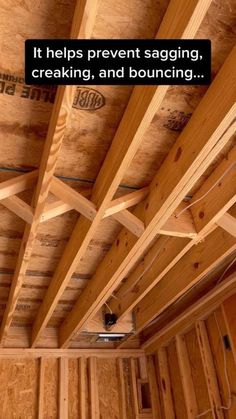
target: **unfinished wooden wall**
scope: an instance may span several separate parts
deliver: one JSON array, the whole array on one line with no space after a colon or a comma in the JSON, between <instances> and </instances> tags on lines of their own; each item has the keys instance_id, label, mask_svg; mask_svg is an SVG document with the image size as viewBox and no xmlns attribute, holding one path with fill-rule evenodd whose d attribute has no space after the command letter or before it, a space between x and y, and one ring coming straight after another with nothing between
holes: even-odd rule
<instances>
[{"instance_id":1,"label":"unfinished wooden wall","mask_svg":"<svg viewBox=\"0 0 236 419\"><path fill-rule=\"evenodd\" d=\"M115 356L104 358L99 355L88 357L67 357L67 352L62 356L38 356L26 350L21 359L8 357L12 350L3 349L0 353L0 418L77 419L195 419L199 417L210 419L236 419L236 330L235 317L236 295L232 295L204 319L199 319L184 331L178 330L175 335L164 344L157 346L153 354L145 356L141 354L137 357L121 358Z\"/></svg>"},{"instance_id":2,"label":"unfinished wooden wall","mask_svg":"<svg viewBox=\"0 0 236 419\"><path fill-rule=\"evenodd\" d=\"M59 357L52 357L8 359L4 357L0 359L0 418L15 419L23 418L54 419L73 419L77 418L86 419L109 419L158 418L152 411L151 405L153 404L155 412L157 403L156 398L158 393L155 375L155 367L152 357L128 358L102 358L98 357L84 358L73 358Z\"/></svg>"},{"instance_id":3,"label":"unfinished wooden wall","mask_svg":"<svg viewBox=\"0 0 236 419\"><path fill-rule=\"evenodd\" d=\"M236 419L236 355L235 351L236 345L236 324L235 320L236 304L236 294L223 302L221 306L215 309L206 319L197 321L182 334L181 331L164 345L157 346L155 354L155 362L160 404L160 412L158 418L163 419L195 419L199 417L210 419Z\"/></svg>"}]
</instances>

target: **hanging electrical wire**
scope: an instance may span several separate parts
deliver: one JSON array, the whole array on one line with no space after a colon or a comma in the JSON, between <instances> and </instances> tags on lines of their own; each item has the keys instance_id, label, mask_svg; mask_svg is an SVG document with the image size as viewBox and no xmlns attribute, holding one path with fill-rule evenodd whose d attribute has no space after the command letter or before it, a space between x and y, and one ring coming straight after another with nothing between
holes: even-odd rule
<instances>
[{"instance_id":1,"label":"hanging electrical wire","mask_svg":"<svg viewBox=\"0 0 236 419\"><path fill-rule=\"evenodd\" d=\"M211 187L207 190L205 194L204 194L196 200L191 203L183 209L177 214L174 216L177 218L179 218L179 216L191 207L202 200L203 199L218 185L221 180L226 176L236 163L236 162L233 162L223 173Z\"/></svg>"}]
</instances>

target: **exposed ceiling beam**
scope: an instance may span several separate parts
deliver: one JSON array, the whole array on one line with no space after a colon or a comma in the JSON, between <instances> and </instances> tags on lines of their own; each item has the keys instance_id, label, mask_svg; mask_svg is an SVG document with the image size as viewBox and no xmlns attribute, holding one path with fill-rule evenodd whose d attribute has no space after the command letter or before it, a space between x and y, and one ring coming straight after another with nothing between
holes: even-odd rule
<instances>
[{"instance_id":1,"label":"exposed ceiling beam","mask_svg":"<svg viewBox=\"0 0 236 419\"><path fill-rule=\"evenodd\" d=\"M167 345L172 338L177 334L186 332L197 320L203 320L216 308L226 299L232 295L236 292L236 275L234 272L231 276L218 285L203 297L197 301L188 308L175 319L169 323L146 341L141 347L148 353L152 353L162 346Z\"/></svg>"},{"instance_id":2,"label":"exposed ceiling beam","mask_svg":"<svg viewBox=\"0 0 236 419\"><path fill-rule=\"evenodd\" d=\"M45 204L50 188L57 160L67 124L71 113L75 89L75 86L60 86L57 91L56 99L53 108L46 139L41 160L39 171L38 180L33 199L32 206L34 210L34 217L32 223L26 225L12 282L9 297L1 325L0 334L0 341L2 342L6 336L11 323L21 288L29 262L37 232L41 219ZM88 38L91 36L96 15L96 10L97 0L83 0L77 2L73 19L71 34L71 38Z\"/></svg>"},{"instance_id":3,"label":"exposed ceiling beam","mask_svg":"<svg viewBox=\"0 0 236 419\"><path fill-rule=\"evenodd\" d=\"M149 251L145 256L142 261L131 273L127 280L118 291L116 295L117 299L110 302L111 309L121 318L138 304L145 296L164 276L192 246L196 245L196 241L181 240L172 238L167 240L161 237ZM195 202L198 209L197 211L194 204L190 209L194 215L194 220L197 225L198 231L198 240L216 227L215 222L222 217L222 211L225 212L236 202L236 165L233 164L236 160L236 145L216 168L199 189L188 204L190 205ZM204 197L201 201L197 201L202 197Z\"/></svg>"},{"instance_id":4,"label":"exposed ceiling beam","mask_svg":"<svg viewBox=\"0 0 236 419\"><path fill-rule=\"evenodd\" d=\"M202 242L193 248L186 254L179 261L162 279L140 302L135 308L136 326L137 332L140 331L169 306L199 281L225 258L236 250L236 239L219 227L218 227Z\"/></svg>"},{"instance_id":5,"label":"exposed ceiling beam","mask_svg":"<svg viewBox=\"0 0 236 419\"><path fill-rule=\"evenodd\" d=\"M92 279L78 299L74 307L60 328L61 345L67 346L73 334L82 329L84 324L92 317L131 269L154 239L158 231L164 224L192 187L232 136L235 128L233 124L236 108L236 75L234 71L236 60L236 47L229 56L198 106L187 125L179 137L151 184L148 198L138 206L134 213L145 223L146 229L138 240L123 229L117 239L97 269ZM198 141L189 141L197 137ZM169 176L170 171L174 176ZM224 84L227 78L227 85Z\"/></svg>"},{"instance_id":6,"label":"exposed ceiling beam","mask_svg":"<svg viewBox=\"0 0 236 419\"><path fill-rule=\"evenodd\" d=\"M168 86L136 86L133 91L127 107L102 167L99 173L94 186L91 199L97 208L98 212L92 223L83 217L80 217L67 246L48 289L33 326L32 343L34 346L42 330L46 325L67 285L70 278L87 249L88 245L105 213L126 171L138 149L142 141L144 133L150 124L162 101L168 89ZM194 37L207 10L212 0L194 0L187 3L183 0L172 0L168 8L157 34L157 38L190 38Z\"/></svg>"}]
</instances>

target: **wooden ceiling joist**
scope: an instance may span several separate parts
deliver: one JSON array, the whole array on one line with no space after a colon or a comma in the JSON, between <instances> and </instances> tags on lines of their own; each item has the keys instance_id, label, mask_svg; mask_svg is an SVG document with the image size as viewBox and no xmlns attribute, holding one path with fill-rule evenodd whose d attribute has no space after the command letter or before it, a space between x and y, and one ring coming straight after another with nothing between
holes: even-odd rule
<instances>
[{"instance_id":1,"label":"wooden ceiling joist","mask_svg":"<svg viewBox=\"0 0 236 419\"><path fill-rule=\"evenodd\" d=\"M38 228L53 178L60 149L72 107L75 89L75 86L61 86L58 89L51 117L40 165L37 184L32 204L34 211L34 216L31 224L27 224L24 233L9 296L8 302L1 325L0 334L0 341L2 342L6 336L11 323L14 312L32 251ZM77 2L72 25L71 38L86 38L90 37L92 32L96 15L96 0L85 0Z\"/></svg>"},{"instance_id":2,"label":"wooden ceiling joist","mask_svg":"<svg viewBox=\"0 0 236 419\"><path fill-rule=\"evenodd\" d=\"M234 67L236 59L236 50L234 48L194 113L188 124L182 132L151 185L149 196L135 211L135 215L144 220L146 228L139 240L135 240L126 230L122 231L98 268L94 276L79 298L76 304L60 328L61 345L67 345L72 335L80 330L102 305L142 254L154 238L158 230L167 220L188 192L232 136L234 131L233 124L236 106L235 102L236 96ZM189 142L189 138L196 137L198 141ZM175 173L172 177L168 176L169 172ZM225 79L229 80L225 87ZM227 92L224 91L227 86Z\"/></svg>"},{"instance_id":3,"label":"wooden ceiling joist","mask_svg":"<svg viewBox=\"0 0 236 419\"><path fill-rule=\"evenodd\" d=\"M219 227L218 227L200 243L183 256L179 261L149 293L144 297L136 307L135 312L137 331L141 331L146 325L156 317L173 302L179 298L187 291L199 281L216 266L227 256L233 253L236 249L236 239Z\"/></svg>"},{"instance_id":4,"label":"wooden ceiling joist","mask_svg":"<svg viewBox=\"0 0 236 419\"><path fill-rule=\"evenodd\" d=\"M189 210L192 212L195 224L198 231L198 236L196 241L181 240L172 238L168 239L168 242L163 238L158 239L154 245L145 256L140 264L133 270L125 283L118 291L116 295L117 299L110 302L110 306L120 319L136 306L145 296L164 276L178 261L185 254L200 240L204 237L216 227L217 220L222 219L222 215L236 202L236 166L234 163L236 160L236 145L216 168L193 197L189 204L196 202ZM211 192L206 195L207 190ZM146 270L149 265L151 269ZM202 197L201 201L197 201Z\"/></svg>"},{"instance_id":5,"label":"wooden ceiling joist","mask_svg":"<svg viewBox=\"0 0 236 419\"><path fill-rule=\"evenodd\" d=\"M185 333L192 324L198 320L204 320L213 310L219 306L219 304L235 293L236 289L236 275L235 273L220 283L202 298L188 308L175 319L169 323L163 328L143 343L142 348L148 353L152 353L156 351L159 347L167 345L174 336L179 333Z\"/></svg>"},{"instance_id":6,"label":"wooden ceiling joist","mask_svg":"<svg viewBox=\"0 0 236 419\"><path fill-rule=\"evenodd\" d=\"M41 331L47 324L59 300L67 285L70 278L79 262L86 251L89 243L102 219L106 210L109 206L114 195L124 175L139 147L143 138L144 133L150 124L162 101L169 86L139 86L134 88L127 107L116 133L108 153L96 180L93 190L91 200L98 209L97 214L92 223L83 217L80 217L52 280L43 302L39 310L33 326L32 344L35 345ZM198 0L192 1L186 5L186 2L182 0L172 0L168 8L157 34L157 38L192 38L195 34L211 2L210 0Z\"/></svg>"}]
</instances>

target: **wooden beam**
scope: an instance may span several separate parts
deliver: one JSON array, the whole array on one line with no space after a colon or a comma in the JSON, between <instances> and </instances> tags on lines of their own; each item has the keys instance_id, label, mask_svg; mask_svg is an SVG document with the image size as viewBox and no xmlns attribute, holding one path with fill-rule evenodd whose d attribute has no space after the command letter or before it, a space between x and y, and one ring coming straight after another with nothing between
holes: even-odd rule
<instances>
[{"instance_id":1,"label":"wooden beam","mask_svg":"<svg viewBox=\"0 0 236 419\"><path fill-rule=\"evenodd\" d=\"M81 194L54 176L52 182L50 191L57 197L86 217L87 219L92 221L95 217L97 213L96 206L89 200Z\"/></svg>"},{"instance_id":2,"label":"wooden beam","mask_svg":"<svg viewBox=\"0 0 236 419\"><path fill-rule=\"evenodd\" d=\"M226 257L231 254L236 250L236 240L222 229L218 228L211 233L205 240L194 247L185 255L180 260L166 275L144 298L137 306L135 310L136 316L136 330L140 331L151 321L167 308L171 304L183 295L189 289L202 279L206 275Z\"/></svg>"},{"instance_id":3,"label":"wooden beam","mask_svg":"<svg viewBox=\"0 0 236 419\"><path fill-rule=\"evenodd\" d=\"M212 226L212 223L216 222L233 206L236 201L236 147L234 146L233 148L223 160L220 164L207 179L195 195L191 201L196 203L191 208L191 210L197 232L203 236L208 233Z\"/></svg>"},{"instance_id":4,"label":"wooden beam","mask_svg":"<svg viewBox=\"0 0 236 419\"><path fill-rule=\"evenodd\" d=\"M74 207L60 199L57 200L49 203L45 204L44 210L41 216L41 222L43 222L51 219L55 217L63 214L76 208L74 208ZM81 195L86 198L87 197L91 195L91 189L85 189L87 190L83 190L79 193L80 197Z\"/></svg>"},{"instance_id":5,"label":"wooden beam","mask_svg":"<svg viewBox=\"0 0 236 419\"><path fill-rule=\"evenodd\" d=\"M118 316L120 320L141 301L170 270L197 242L193 241L176 239L168 239L160 237L154 245L144 257L142 261L132 272L124 285L122 285L116 295L118 300L110 302L111 308ZM223 212L227 211L233 204L236 200L236 166L232 166L236 158L236 147L234 147L207 179L197 193L192 199L190 203L195 201L206 194L206 191L210 191L204 199L204 205L200 206L200 202L197 203L198 209L195 213L195 205L191 208L198 232L198 240L205 237L212 229L216 228L216 222L218 218L222 217ZM224 178L217 184L215 182L225 174ZM151 269L148 269L149 265Z\"/></svg>"},{"instance_id":6,"label":"wooden beam","mask_svg":"<svg viewBox=\"0 0 236 419\"><path fill-rule=\"evenodd\" d=\"M140 189L125 195L119 198L112 200L108 208L105 210L104 217L105 218L124 210L136 205L145 199L148 194L150 188L146 187L141 189Z\"/></svg>"},{"instance_id":7,"label":"wooden beam","mask_svg":"<svg viewBox=\"0 0 236 419\"><path fill-rule=\"evenodd\" d=\"M59 419L68 419L68 390L69 392L68 383L68 377L69 373L68 368L68 358L59 358Z\"/></svg>"},{"instance_id":8,"label":"wooden beam","mask_svg":"<svg viewBox=\"0 0 236 419\"><path fill-rule=\"evenodd\" d=\"M136 216L129 211L127 210L123 210L115 214L113 214L113 218L117 220L119 222L131 232L136 236L139 237L142 235L145 229L144 223Z\"/></svg>"},{"instance_id":9,"label":"wooden beam","mask_svg":"<svg viewBox=\"0 0 236 419\"><path fill-rule=\"evenodd\" d=\"M31 224L32 224L34 216L32 207L25 202L23 200L16 196L11 196L9 197L4 199L0 201L0 203L18 216L23 219L26 223Z\"/></svg>"},{"instance_id":10,"label":"wooden beam","mask_svg":"<svg viewBox=\"0 0 236 419\"><path fill-rule=\"evenodd\" d=\"M34 171L21 175L0 183L0 201L9 197L13 195L15 195L25 190L32 188L35 184L37 180L38 174L38 170L34 170Z\"/></svg>"},{"instance_id":11,"label":"wooden beam","mask_svg":"<svg viewBox=\"0 0 236 419\"><path fill-rule=\"evenodd\" d=\"M41 216L41 222L47 221L58 216L63 214L74 209L68 204L60 200L58 200L53 202L45 204L44 210Z\"/></svg>"},{"instance_id":12,"label":"wooden beam","mask_svg":"<svg viewBox=\"0 0 236 419\"><path fill-rule=\"evenodd\" d=\"M90 242L124 175L139 147L142 141L144 133L150 124L162 101L168 89L168 86L136 86L133 91L127 107L116 133L106 158L95 182L91 199L98 210L97 214L92 223L82 217L80 217L54 275L42 304L38 311L33 327L32 340L32 344L35 345L42 330L48 322L76 267L85 253ZM172 0L157 34L157 38L192 38L195 34L212 0L195 0L188 4L183 0ZM99 297L99 309L105 300ZM97 303L97 299L91 294L93 302ZM70 331L67 335L73 334L73 326ZM93 310L91 318L96 310ZM219 132L221 136L221 128ZM90 293L89 289L86 292Z\"/></svg>"},{"instance_id":13,"label":"wooden beam","mask_svg":"<svg viewBox=\"0 0 236 419\"><path fill-rule=\"evenodd\" d=\"M161 394L163 402L164 413L165 415L165 419L175 419L175 415L173 401L172 397L171 384L169 370L166 348L163 347L158 350L157 357L159 369L160 376Z\"/></svg>"},{"instance_id":14,"label":"wooden beam","mask_svg":"<svg viewBox=\"0 0 236 419\"><path fill-rule=\"evenodd\" d=\"M42 349L26 348L22 349L18 347L14 348L0 348L0 359L11 359L19 357L22 358L27 358L31 359L43 357L52 358L56 357L57 358L61 357L72 358L78 358L82 357L87 358L91 357L102 358L111 358L115 359L120 358L136 358L144 356L144 350L138 349L58 349L54 348L50 349Z\"/></svg>"},{"instance_id":15,"label":"wooden beam","mask_svg":"<svg viewBox=\"0 0 236 419\"><path fill-rule=\"evenodd\" d=\"M226 213L217 221L217 225L224 229L226 231L234 237L236 238L236 218L229 214L230 213Z\"/></svg>"},{"instance_id":16,"label":"wooden beam","mask_svg":"<svg viewBox=\"0 0 236 419\"><path fill-rule=\"evenodd\" d=\"M90 418L93 419L98 419L100 418L99 407L98 388L97 371L97 361L95 357L91 357L93 358L89 358L88 363L89 361L89 391L90 411Z\"/></svg>"},{"instance_id":17,"label":"wooden beam","mask_svg":"<svg viewBox=\"0 0 236 419\"><path fill-rule=\"evenodd\" d=\"M127 419L126 397L125 386L125 379L124 370L123 361L120 357L118 360L117 358L117 371L119 387L119 409L120 417L123 419Z\"/></svg>"},{"instance_id":18,"label":"wooden beam","mask_svg":"<svg viewBox=\"0 0 236 419\"><path fill-rule=\"evenodd\" d=\"M135 418L138 418L140 413L139 409L138 390L137 383L136 364L135 365L136 360L132 358L130 360L131 382L131 388L132 394L133 406L134 410Z\"/></svg>"},{"instance_id":19,"label":"wooden beam","mask_svg":"<svg viewBox=\"0 0 236 419\"><path fill-rule=\"evenodd\" d=\"M180 333L186 333L188 329L192 326L193 322L204 319L216 308L226 299L236 293L236 275L232 273L232 275L214 288L207 294L187 309L175 319L157 333L148 339L142 346L146 353L153 353L159 348L164 345L167 345L170 341L175 336ZM234 318L233 316L230 317Z\"/></svg>"},{"instance_id":20,"label":"wooden beam","mask_svg":"<svg viewBox=\"0 0 236 419\"><path fill-rule=\"evenodd\" d=\"M40 358L40 363L39 382L39 388L38 407L38 419L44 419L44 398L45 380L45 358Z\"/></svg>"},{"instance_id":21,"label":"wooden beam","mask_svg":"<svg viewBox=\"0 0 236 419\"><path fill-rule=\"evenodd\" d=\"M125 230L122 231L98 268L92 279L79 297L74 307L60 328L60 341L62 346L68 345L72 335L82 329L84 325L96 312L106 300L137 261L154 239L157 233L180 203L191 188L231 137L235 128L232 123L235 117L236 105L236 76L232 69L235 67L236 57L236 47L228 58L197 108L155 177L151 185L149 197L137 207L135 214L144 221L146 228L141 237L137 240ZM192 138L195 132L199 140L189 144L188 138ZM229 90L225 93L225 81L226 77L228 81L227 86ZM224 95L225 101L220 100L220 92ZM167 176L171 171L175 176ZM212 113L212 106L217 112ZM209 114L208 120L204 117Z\"/></svg>"},{"instance_id":22,"label":"wooden beam","mask_svg":"<svg viewBox=\"0 0 236 419\"><path fill-rule=\"evenodd\" d=\"M192 376L190 363L188 353L184 336L178 335L176 337L176 348L182 384L186 408L188 419L194 419L197 417L198 411L195 391Z\"/></svg>"},{"instance_id":23,"label":"wooden beam","mask_svg":"<svg viewBox=\"0 0 236 419\"><path fill-rule=\"evenodd\" d=\"M74 98L75 86L59 86L54 104L44 147L40 165L38 181L33 199L32 205L34 209L34 218L32 224L26 226L23 237L8 300L1 325L0 334L0 343L4 340L8 332L13 316L25 275L27 269L43 211L53 178L53 174L56 167L57 160L67 124L70 116ZM90 37L92 32L96 11L97 0L84 0L77 2L75 10L71 33L71 38L86 38Z\"/></svg>"},{"instance_id":24,"label":"wooden beam","mask_svg":"<svg viewBox=\"0 0 236 419\"><path fill-rule=\"evenodd\" d=\"M79 415L80 419L86 419L86 358L82 357L80 358L79 359Z\"/></svg>"},{"instance_id":25,"label":"wooden beam","mask_svg":"<svg viewBox=\"0 0 236 419\"><path fill-rule=\"evenodd\" d=\"M196 238L197 234L194 223L192 215L190 211L187 207L188 204L182 201L178 207L163 226L158 232L159 234L178 237Z\"/></svg>"},{"instance_id":26,"label":"wooden beam","mask_svg":"<svg viewBox=\"0 0 236 419\"><path fill-rule=\"evenodd\" d=\"M219 391L216 373L213 360L209 341L205 324L203 321L201 321L196 323L196 329L201 356L202 361L206 380L211 407L212 417L215 419L223 419L224 417L221 407L222 404Z\"/></svg>"}]
</instances>

